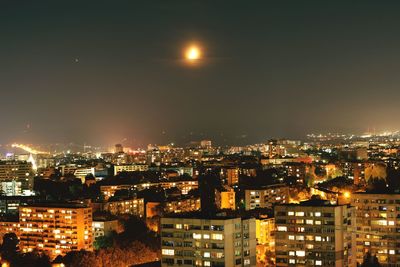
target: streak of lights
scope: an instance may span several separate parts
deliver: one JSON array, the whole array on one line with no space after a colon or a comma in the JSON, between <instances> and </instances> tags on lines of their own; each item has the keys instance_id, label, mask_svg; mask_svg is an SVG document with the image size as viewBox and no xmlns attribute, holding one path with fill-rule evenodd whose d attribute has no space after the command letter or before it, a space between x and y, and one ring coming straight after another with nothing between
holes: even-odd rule
<instances>
[{"instance_id":1,"label":"streak of lights","mask_svg":"<svg viewBox=\"0 0 400 267\"><path fill-rule=\"evenodd\" d=\"M35 155L40 154L51 154L48 152L40 151L28 146L28 145L14 143L13 145L12 143L12 147L15 148L19 148L27 152Z\"/></svg>"}]
</instances>

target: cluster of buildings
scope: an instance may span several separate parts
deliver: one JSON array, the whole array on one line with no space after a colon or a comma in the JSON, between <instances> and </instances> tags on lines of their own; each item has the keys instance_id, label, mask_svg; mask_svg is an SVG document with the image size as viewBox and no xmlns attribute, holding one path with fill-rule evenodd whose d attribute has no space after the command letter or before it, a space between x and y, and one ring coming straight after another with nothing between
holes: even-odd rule
<instances>
[{"instance_id":1,"label":"cluster of buildings","mask_svg":"<svg viewBox=\"0 0 400 267\"><path fill-rule=\"evenodd\" d=\"M21 252L46 251L52 258L76 250L94 250L96 239L114 232L122 231L120 218L133 215L146 223L148 228L159 234L161 245L161 266L356 266L362 263L366 254L371 253L382 266L400 266L400 190L391 182L398 169L400 178L400 138L392 136L309 135L307 141L285 140L269 140L265 143L239 147L216 147L208 140L190 143L185 147L148 145L147 149L129 150L118 143L112 152L91 151L89 146L80 152L48 153L32 150L6 155L0 162L0 236L12 232L19 236ZM77 181L85 194L50 202L40 185L47 181L64 184ZM374 180L380 180L385 186L374 191Z\"/></svg>"}]
</instances>

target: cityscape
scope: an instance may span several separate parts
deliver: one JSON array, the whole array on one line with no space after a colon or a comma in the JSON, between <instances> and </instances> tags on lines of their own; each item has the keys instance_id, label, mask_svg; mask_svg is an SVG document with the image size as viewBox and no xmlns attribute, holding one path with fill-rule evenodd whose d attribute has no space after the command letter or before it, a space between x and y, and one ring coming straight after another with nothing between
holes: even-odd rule
<instances>
[{"instance_id":1,"label":"cityscape","mask_svg":"<svg viewBox=\"0 0 400 267\"><path fill-rule=\"evenodd\" d=\"M210 140L193 141L182 147L171 144L150 145L145 149L134 149L117 144L109 151L100 151L89 146L73 150L67 146L61 151L46 151L31 145L13 144L2 147L8 151L1 159L0 166L1 195L0 202L3 265L22 266L28 261L36 261L37 266L134 266L224 266L355 266L379 263L381 267L399 265L400 171L400 132L386 132L378 134L309 134L303 140L271 139L262 143L243 146L217 146Z\"/></svg>"},{"instance_id":2,"label":"cityscape","mask_svg":"<svg viewBox=\"0 0 400 267\"><path fill-rule=\"evenodd\" d=\"M204 0L100 1L96 0L74 1L5 1L0 1L0 126L0 267L253 267L319 266L324 267L400 267L400 136L399 109L400 1L212 1Z\"/></svg>"}]
</instances>

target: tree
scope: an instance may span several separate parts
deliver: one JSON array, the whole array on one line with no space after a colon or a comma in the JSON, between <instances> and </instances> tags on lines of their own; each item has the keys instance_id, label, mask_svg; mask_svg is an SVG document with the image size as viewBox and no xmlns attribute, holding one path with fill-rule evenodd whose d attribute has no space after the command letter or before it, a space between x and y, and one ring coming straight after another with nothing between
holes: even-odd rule
<instances>
[{"instance_id":1,"label":"tree","mask_svg":"<svg viewBox=\"0 0 400 267\"><path fill-rule=\"evenodd\" d=\"M3 242L1 246L1 255L3 259L5 259L9 261L13 260L16 256L19 249L18 244L19 246L19 240L16 234L14 233L6 233L3 237Z\"/></svg>"},{"instance_id":2,"label":"tree","mask_svg":"<svg viewBox=\"0 0 400 267\"><path fill-rule=\"evenodd\" d=\"M113 234L111 234L109 235L97 237L93 245L96 250L106 248L112 247L113 245Z\"/></svg>"},{"instance_id":3,"label":"tree","mask_svg":"<svg viewBox=\"0 0 400 267\"><path fill-rule=\"evenodd\" d=\"M373 255L369 252L368 251L364 257L363 262L361 265L361 267L381 267L377 258L376 255L372 256Z\"/></svg>"}]
</instances>

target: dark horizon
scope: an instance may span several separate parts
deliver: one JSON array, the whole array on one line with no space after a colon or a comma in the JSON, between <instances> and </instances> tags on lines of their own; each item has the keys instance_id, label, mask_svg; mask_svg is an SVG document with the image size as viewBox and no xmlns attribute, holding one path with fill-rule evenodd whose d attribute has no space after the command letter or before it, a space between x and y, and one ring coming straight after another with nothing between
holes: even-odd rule
<instances>
[{"instance_id":1,"label":"dark horizon","mask_svg":"<svg viewBox=\"0 0 400 267\"><path fill-rule=\"evenodd\" d=\"M191 140L210 139L220 144L253 144L275 137L302 138L310 132L350 132L361 133L374 128L378 131L400 129L400 123L395 119L400 112L399 100L400 34L400 3L396 2L378 4L374 1L351 2L339 1L324 3L317 1L298 2L290 1L275 3L270 2L150 1L139 3L128 1L70 1L66 2L42 1L29 2L3 1L0 5L0 55L1 121L0 143L22 142L27 143L69 143L114 144L126 139L140 147L149 143L184 143ZM200 65L192 67L182 62L183 49L192 42L198 43L204 53Z\"/></svg>"}]
</instances>

